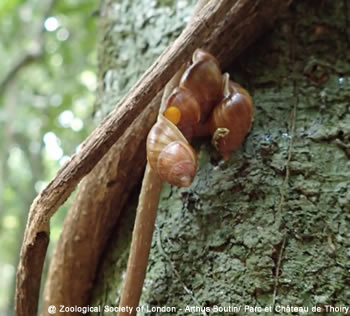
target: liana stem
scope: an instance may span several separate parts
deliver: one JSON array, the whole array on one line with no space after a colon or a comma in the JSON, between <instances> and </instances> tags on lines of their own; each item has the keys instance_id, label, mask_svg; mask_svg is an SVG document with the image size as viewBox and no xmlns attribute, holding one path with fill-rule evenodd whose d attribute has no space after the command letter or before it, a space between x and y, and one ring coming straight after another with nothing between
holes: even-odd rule
<instances>
[{"instance_id":1,"label":"liana stem","mask_svg":"<svg viewBox=\"0 0 350 316\"><path fill-rule=\"evenodd\" d=\"M147 163L141 189L132 238L126 274L121 297L118 316L136 315L136 308L139 302L146 273L151 245L155 222L162 186L162 182L157 173L150 166L148 162ZM162 98L159 114L163 112L166 101L171 92L177 85L186 67L183 65L166 85Z\"/></svg>"},{"instance_id":2,"label":"liana stem","mask_svg":"<svg viewBox=\"0 0 350 316\"><path fill-rule=\"evenodd\" d=\"M140 194L130 250L126 274L122 291L122 295L120 300L118 316L136 315L136 308L139 302L146 273L151 245L155 222L162 186L162 182L157 174L150 166L148 162L147 163ZM162 99L162 104L160 108L160 113L162 113L167 99L174 87L178 85L179 80L187 65L183 65L166 85ZM199 0L192 16L192 19L198 12L209 0Z\"/></svg>"},{"instance_id":3,"label":"liana stem","mask_svg":"<svg viewBox=\"0 0 350 316\"><path fill-rule=\"evenodd\" d=\"M138 305L141 294L146 272L151 245L154 227L161 190L162 186L162 182L156 172L147 164L139 198L139 202L132 239L129 258L127 267L127 271L124 283L121 300L119 305L120 309L125 308L125 311L117 313L119 316L136 315L136 308ZM132 307L132 313L129 312Z\"/></svg>"},{"instance_id":4,"label":"liana stem","mask_svg":"<svg viewBox=\"0 0 350 316\"><path fill-rule=\"evenodd\" d=\"M139 197L139 201L132 238L126 274L124 281L120 303L118 316L136 315L136 308L139 302L146 273L151 245L155 222L162 186L162 182L157 174L150 166L147 161L146 168ZM164 107L167 99L172 91L178 84L181 76L186 68L185 63L167 84L165 87L160 108L160 113L164 112ZM209 0L199 0L192 16L192 19L198 12Z\"/></svg>"},{"instance_id":5,"label":"liana stem","mask_svg":"<svg viewBox=\"0 0 350 316\"><path fill-rule=\"evenodd\" d=\"M136 315L136 308L139 302L146 273L151 245L155 222L162 186L162 182L157 173L150 166L148 162L147 163L141 189L132 238L126 274L121 297L118 316ZM167 84L164 91L160 108L159 113L163 112L166 101L172 90L177 86L181 76L186 68L184 64Z\"/></svg>"}]
</instances>

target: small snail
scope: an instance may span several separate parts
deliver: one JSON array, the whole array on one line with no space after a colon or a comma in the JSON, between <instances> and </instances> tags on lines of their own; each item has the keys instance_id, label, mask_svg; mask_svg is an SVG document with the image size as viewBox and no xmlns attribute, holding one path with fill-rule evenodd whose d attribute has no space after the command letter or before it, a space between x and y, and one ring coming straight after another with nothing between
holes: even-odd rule
<instances>
[{"instance_id":1,"label":"small snail","mask_svg":"<svg viewBox=\"0 0 350 316\"><path fill-rule=\"evenodd\" d=\"M210 128L212 136L212 142L217 150L218 150L226 161L229 158L231 153L234 151L243 143L244 139L250 128L253 116L253 105L252 100L248 92L238 84L229 80L228 74L224 74L224 97L219 104L216 105L210 118Z\"/></svg>"},{"instance_id":2,"label":"small snail","mask_svg":"<svg viewBox=\"0 0 350 316\"><path fill-rule=\"evenodd\" d=\"M218 62L214 56L198 48L194 53L192 59L193 63L186 68L179 81L179 85L170 94L158 117L158 121L151 130L147 139L147 157L150 165L158 174L161 179L177 186L189 186L193 180L197 167L197 154L188 142L195 136L205 136L212 135L212 142L225 160L229 158L230 154L241 145L250 128L253 115L253 102L248 92L238 84L230 81L228 73L222 74Z\"/></svg>"},{"instance_id":3,"label":"small snail","mask_svg":"<svg viewBox=\"0 0 350 316\"><path fill-rule=\"evenodd\" d=\"M180 86L188 89L193 95L200 105L201 113L201 121L203 122L207 119L215 104L216 104L223 98L223 84L221 71L218 62L215 57L201 49L197 49L193 55L193 64L189 66L182 76L180 82Z\"/></svg>"},{"instance_id":4,"label":"small snail","mask_svg":"<svg viewBox=\"0 0 350 316\"><path fill-rule=\"evenodd\" d=\"M196 126L200 120L201 116L201 110L200 106L198 102L193 95L190 90L182 87L176 87L167 100L166 110L164 112L164 116L177 126L189 142L194 134L195 125Z\"/></svg>"},{"instance_id":5,"label":"small snail","mask_svg":"<svg viewBox=\"0 0 350 316\"><path fill-rule=\"evenodd\" d=\"M197 154L176 126L170 121L160 114L157 122L152 128L147 138L147 155L148 161L153 170L156 170L159 176L162 180L178 186L188 187L192 182L196 172L197 166Z\"/></svg>"},{"instance_id":6,"label":"small snail","mask_svg":"<svg viewBox=\"0 0 350 316\"><path fill-rule=\"evenodd\" d=\"M223 97L223 79L218 62L215 57L201 49L197 49L193 54L193 62L184 72L180 79L179 87L175 88L169 97L166 103L166 109L164 113L165 117L177 125L186 138L190 141L194 134L199 122L205 122L213 108Z\"/></svg>"}]
</instances>

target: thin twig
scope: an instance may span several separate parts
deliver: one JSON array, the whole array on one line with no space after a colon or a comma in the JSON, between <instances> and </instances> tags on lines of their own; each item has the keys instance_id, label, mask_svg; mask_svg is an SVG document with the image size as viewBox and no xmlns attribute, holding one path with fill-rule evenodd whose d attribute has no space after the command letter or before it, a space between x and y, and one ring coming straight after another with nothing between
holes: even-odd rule
<instances>
[{"instance_id":1,"label":"thin twig","mask_svg":"<svg viewBox=\"0 0 350 316\"><path fill-rule=\"evenodd\" d=\"M274 287L272 305L274 310L278 290L279 278L280 272L280 268L282 260L284 250L286 242L287 237L285 236L284 236L280 250L279 254L276 268L275 273Z\"/></svg>"},{"instance_id":2,"label":"thin twig","mask_svg":"<svg viewBox=\"0 0 350 316\"><path fill-rule=\"evenodd\" d=\"M126 275L123 286L122 294L119 306L122 307L132 308L132 312L119 312L118 316L126 315L136 313L135 309L138 305L141 294L147 268L154 227L162 186L162 182L156 172L152 170L148 162L147 163L144 178L142 184L132 238ZM168 97L174 88L178 83L186 67L181 67L180 69L168 83L165 87L158 113L162 113Z\"/></svg>"},{"instance_id":3,"label":"thin twig","mask_svg":"<svg viewBox=\"0 0 350 316\"><path fill-rule=\"evenodd\" d=\"M181 275L180 274L177 270L174 264L169 257L169 256L165 251L162 245L161 236L161 230L156 226L158 234L157 242L159 250L163 256L169 264L172 270L172 271L179 281L183 287L185 291L192 299L196 306L201 306L200 302L197 299L194 294L192 290L190 290L182 279ZM206 316L207 314L202 308L202 316Z\"/></svg>"},{"instance_id":4,"label":"thin twig","mask_svg":"<svg viewBox=\"0 0 350 316\"><path fill-rule=\"evenodd\" d=\"M284 204L286 192L287 185L289 180L290 172L290 162L292 158L293 151L294 145L295 132L296 124L296 117L298 100L297 95L297 90L296 83L294 80L293 85L293 93L295 97L295 101L293 105L293 108L290 115L290 142L288 150L288 155L285 167L286 169L286 174L282 185L280 189L280 201L278 207L275 221L275 225L279 227L280 227L282 219L282 209Z\"/></svg>"},{"instance_id":5,"label":"thin twig","mask_svg":"<svg viewBox=\"0 0 350 316\"><path fill-rule=\"evenodd\" d=\"M141 294L146 272L149 254L151 246L154 227L162 184L162 182L156 172L147 164L140 195L132 238L126 276L124 280L124 284L119 307L124 308L132 309L132 311L119 312L118 316L136 315L136 308L138 305Z\"/></svg>"},{"instance_id":6,"label":"thin twig","mask_svg":"<svg viewBox=\"0 0 350 316\"><path fill-rule=\"evenodd\" d=\"M294 147L294 143L296 127L296 119L298 100L298 94L297 83L295 79L293 81L293 88L294 102L290 117L290 142L288 150L288 155L285 168L286 168L286 174L284 179L283 184L280 190L280 203L279 203L276 217L275 222L276 229L280 229L282 222L282 211L284 204L286 194L286 190L288 183L290 175L290 164L292 157ZM280 271L283 254L287 238L287 233L285 232L280 250L277 264L275 274L275 278L273 294L272 303L273 309L274 309L276 301L278 290ZM292 60L296 59L295 58L295 52L294 48L293 41L291 41L292 45L291 44ZM293 68L293 72L295 71Z\"/></svg>"},{"instance_id":7,"label":"thin twig","mask_svg":"<svg viewBox=\"0 0 350 316\"><path fill-rule=\"evenodd\" d=\"M282 210L284 203L286 194L286 190L289 179L290 173L290 163L292 156L293 152L294 138L295 131L296 111L296 103L295 103L292 110L291 115L291 123L290 136L291 138L288 150L288 155L285 167L286 169L286 174L282 185L280 189L280 201L278 207L275 221L275 225L280 228L282 217Z\"/></svg>"}]
</instances>

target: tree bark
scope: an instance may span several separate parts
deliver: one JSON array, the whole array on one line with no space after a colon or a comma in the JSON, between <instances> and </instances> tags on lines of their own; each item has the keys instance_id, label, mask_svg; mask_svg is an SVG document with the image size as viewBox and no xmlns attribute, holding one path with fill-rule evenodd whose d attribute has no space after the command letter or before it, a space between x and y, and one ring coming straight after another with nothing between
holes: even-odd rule
<instances>
[{"instance_id":1,"label":"tree bark","mask_svg":"<svg viewBox=\"0 0 350 316\"><path fill-rule=\"evenodd\" d=\"M297 0L287 14L277 24L272 33L268 34L246 52L231 68L232 77L251 92L255 106L254 124L244 146L227 162L223 163L207 141L197 142L200 164L195 181L189 189L166 186L163 190L141 305L151 308L176 307L176 312L165 311L162 315L210 314L203 307L239 307L238 315L250 315L246 307L271 308L273 313L278 313L280 306L296 306L310 309L315 306L326 312L328 306L347 306L350 298L348 269L350 237L348 228L350 223L350 167L349 163L350 117L348 99L350 95L348 50L349 42L348 19L350 12L346 2ZM99 272L92 305L111 306L117 301L121 283L120 275L125 269L126 240L117 232L111 242ZM197 312L189 311L189 307L198 307Z\"/></svg>"}]
</instances>

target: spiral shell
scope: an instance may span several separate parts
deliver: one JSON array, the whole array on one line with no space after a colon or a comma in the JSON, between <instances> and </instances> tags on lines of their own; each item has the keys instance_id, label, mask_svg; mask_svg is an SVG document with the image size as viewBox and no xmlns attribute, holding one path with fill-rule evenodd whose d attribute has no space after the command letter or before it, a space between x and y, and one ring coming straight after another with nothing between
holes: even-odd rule
<instances>
[{"instance_id":1,"label":"spiral shell","mask_svg":"<svg viewBox=\"0 0 350 316\"><path fill-rule=\"evenodd\" d=\"M227 74L224 78L225 83L223 100L215 107L211 116L210 123L211 132L213 136L212 139L213 144L226 160L229 158L231 153L239 147L243 142L250 128L253 115L253 105L252 100L248 92L238 84L231 81L229 81Z\"/></svg>"},{"instance_id":2,"label":"spiral shell","mask_svg":"<svg viewBox=\"0 0 350 316\"><path fill-rule=\"evenodd\" d=\"M202 49L198 48L194 51L194 52L192 56L192 62L195 63L198 61L202 60L209 59L215 62L218 68L220 68L219 62L218 61L213 55Z\"/></svg>"},{"instance_id":3,"label":"spiral shell","mask_svg":"<svg viewBox=\"0 0 350 316\"><path fill-rule=\"evenodd\" d=\"M201 112L201 121L205 121L215 105L223 98L223 86L222 75L217 60L210 54L203 50L197 49L193 55L193 63L187 69L182 76L179 85L189 90L198 102L200 104Z\"/></svg>"},{"instance_id":4,"label":"spiral shell","mask_svg":"<svg viewBox=\"0 0 350 316\"><path fill-rule=\"evenodd\" d=\"M200 120L201 113L199 104L192 94L188 89L180 87L176 87L169 97L167 101L166 109L164 113L164 116L177 126L187 140L191 140L194 133L194 129L196 125Z\"/></svg>"},{"instance_id":5,"label":"spiral shell","mask_svg":"<svg viewBox=\"0 0 350 316\"><path fill-rule=\"evenodd\" d=\"M147 138L147 157L150 165L158 174L162 180L177 186L188 187L192 182L197 169L197 157L194 150L176 126L162 115L159 115L158 121L152 128Z\"/></svg>"}]
</instances>

